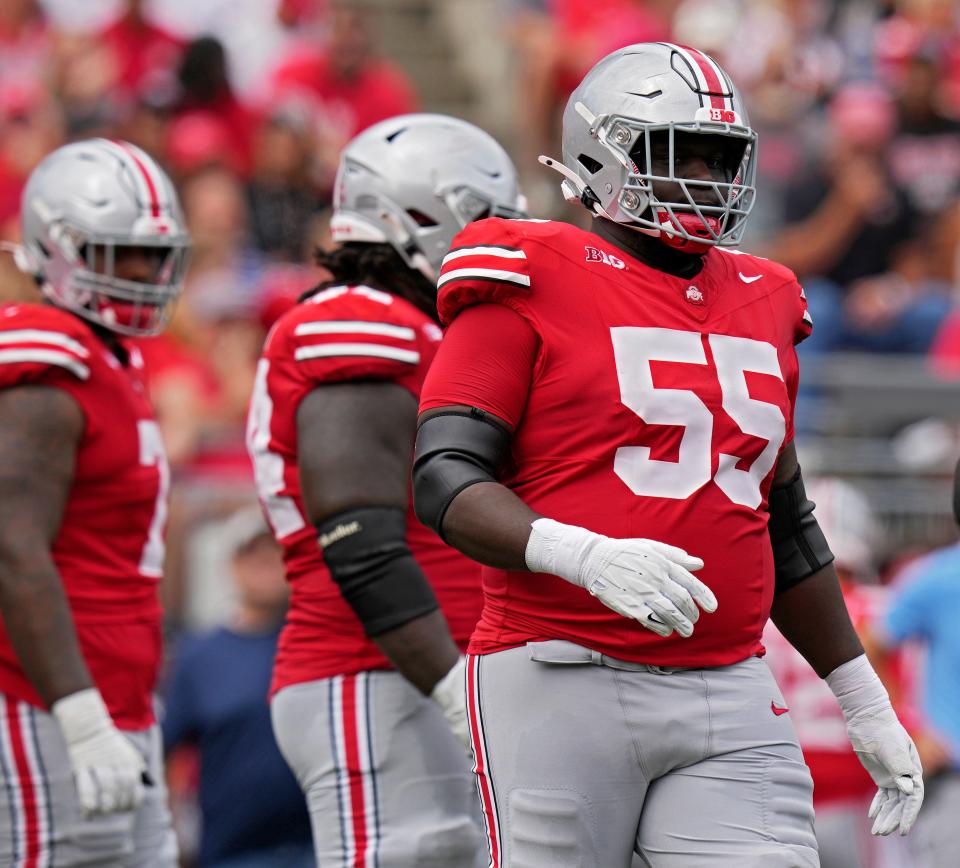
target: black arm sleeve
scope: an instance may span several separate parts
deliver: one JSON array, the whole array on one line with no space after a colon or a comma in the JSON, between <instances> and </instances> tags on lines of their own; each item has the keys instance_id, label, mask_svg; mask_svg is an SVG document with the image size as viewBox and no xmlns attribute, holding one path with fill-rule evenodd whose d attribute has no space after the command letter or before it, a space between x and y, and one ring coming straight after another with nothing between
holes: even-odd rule
<instances>
[{"instance_id":1,"label":"black arm sleeve","mask_svg":"<svg viewBox=\"0 0 960 868\"><path fill-rule=\"evenodd\" d=\"M770 493L768 506L769 516L768 531L771 541L775 566L775 593L780 593L798 584L832 562L834 556L814 515L815 504L807 498L799 467L792 480L784 486L773 488Z\"/></svg>"},{"instance_id":2,"label":"black arm sleeve","mask_svg":"<svg viewBox=\"0 0 960 868\"><path fill-rule=\"evenodd\" d=\"M510 435L506 429L490 420L483 411L475 408L468 412L452 411L438 414L427 419L418 430L413 471L413 486L415 509L419 519L443 538L442 525L444 516L450 504L459 493L471 485L481 482L496 482L496 473L509 451Z\"/></svg>"},{"instance_id":3,"label":"black arm sleeve","mask_svg":"<svg viewBox=\"0 0 960 868\"><path fill-rule=\"evenodd\" d=\"M342 512L325 520L318 526L320 546L326 563L344 598L362 623L366 634L373 637L399 627L438 608L438 603L426 578L406 544L406 511L398 507L367 507Z\"/></svg>"}]
</instances>

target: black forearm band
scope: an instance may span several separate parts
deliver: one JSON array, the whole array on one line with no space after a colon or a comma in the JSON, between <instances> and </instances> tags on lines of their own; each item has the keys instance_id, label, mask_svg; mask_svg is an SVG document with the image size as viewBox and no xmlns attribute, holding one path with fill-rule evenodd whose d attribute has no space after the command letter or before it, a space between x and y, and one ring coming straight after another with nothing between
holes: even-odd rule
<instances>
[{"instance_id":1,"label":"black forearm band","mask_svg":"<svg viewBox=\"0 0 960 868\"><path fill-rule=\"evenodd\" d=\"M506 429L487 419L482 411L475 409L469 412L453 411L432 416L423 423L418 430L413 471L413 487L415 508L418 519L443 537L442 526L447 509L456 496L467 487L480 482L494 482L497 471L509 451L510 435Z\"/></svg>"},{"instance_id":2,"label":"black forearm band","mask_svg":"<svg viewBox=\"0 0 960 868\"><path fill-rule=\"evenodd\" d=\"M438 603L425 576L413 557L406 543L406 511L398 507L368 507L343 512L329 518L318 525L320 547L327 566L342 595L362 623L366 634L373 637L401 626L438 608Z\"/></svg>"},{"instance_id":3,"label":"black forearm band","mask_svg":"<svg viewBox=\"0 0 960 868\"><path fill-rule=\"evenodd\" d=\"M775 593L780 593L798 584L832 562L834 556L814 515L815 504L807 498L799 467L792 480L785 486L773 488L770 493L768 506L769 520L768 530L772 545L775 568Z\"/></svg>"}]
</instances>

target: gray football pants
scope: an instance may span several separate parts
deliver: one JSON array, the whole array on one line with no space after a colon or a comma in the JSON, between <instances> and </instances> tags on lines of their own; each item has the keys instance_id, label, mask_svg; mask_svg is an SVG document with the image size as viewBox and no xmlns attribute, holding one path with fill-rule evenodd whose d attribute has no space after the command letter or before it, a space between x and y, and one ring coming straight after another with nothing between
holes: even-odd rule
<instances>
[{"instance_id":1,"label":"gray football pants","mask_svg":"<svg viewBox=\"0 0 960 868\"><path fill-rule=\"evenodd\" d=\"M306 795L318 864L324 868L476 868L486 863L478 800L465 749L452 733L439 708L397 673L376 671L307 682L285 688L276 694L271 704L274 733L279 747Z\"/></svg>"},{"instance_id":2,"label":"gray football pants","mask_svg":"<svg viewBox=\"0 0 960 868\"><path fill-rule=\"evenodd\" d=\"M817 868L819 862L813 828L812 785L788 713L774 713L786 704L766 664L759 657L716 669L670 670L615 660L568 642L550 641L468 659L467 687L477 777L487 828L491 868L629 868L634 851L651 868Z\"/></svg>"},{"instance_id":3,"label":"gray football pants","mask_svg":"<svg viewBox=\"0 0 960 868\"><path fill-rule=\"evenodd\" d=\"M87 819L82 816L65 743L52 715L0 693L0 867L19 868L176 868L177 847L168 808L159 727L155 725L148 730L123 733L144 757L155 785L147 788L144 801L136 811L110 814Z\"/></svg>"}]
</instances>

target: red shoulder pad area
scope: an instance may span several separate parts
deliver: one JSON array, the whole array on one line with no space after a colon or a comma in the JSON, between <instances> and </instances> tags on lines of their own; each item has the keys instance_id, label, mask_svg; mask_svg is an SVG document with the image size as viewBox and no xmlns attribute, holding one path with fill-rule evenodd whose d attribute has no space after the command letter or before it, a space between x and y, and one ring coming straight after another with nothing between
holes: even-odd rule
<instances>
[{"instance_id":1,"label":"red shoulder pad area","mask_svg":"<svg viewBox=\"0 0 960 868\"><path fill-rule=\"evenodd\" d=\"M298 374L315 383L330 383L361 379L402 381L416 371L421 362L422 342L431 326L438 333L439 328L409 303L388 293L364 287L335 287L320 292L298 305L279 320L270 339L267 353L294 365Z\"/></svg>"},{"instance_id":2,"label":"red shoulder pad area","mask_svg":"<svg viewBox=\"0 0 960 868\"><path fill-rule=\"evenodd\" d=\"M785 314L791 319L794 344L798 344L812 334L813 322L808 309L806 297L796 275L789 267L770 259L735 250L717 249L725 257L722 261L727 269L727 273L731 282L736 283L736 279L751 285L762 277L771 282L774 291L784 293ZM765 282L757 287L764 287Z\"/></svg>"},{"instance_id":3,"label":"red shoulder pad area","mask_svg":"<svg viewBox=\"0 0 960 868\"><path fill-rule=\"evenodd\" d=\"M53 307L34 304L11 304L0 307L0 388L24 384L41 383L67 375L83 381L90 377L89 361L91 350L92 332L79 320L71 314Z\"/></svg>"},{"instance_id":4,"label":"red shoulder pad area","mask_svg":"<svg viewBox=\"0 0 960 868\"><path fill-rule=\"evenodd\" d=\"M521 231L513 224L521 222L492 218L469 224L455 237L450 250L443 261L438 281L438 310L442 324L448 325L463 308L479 303L508 303L510 299L527 295L531 288L531 270Z\"/></svg>"}]
</instances>

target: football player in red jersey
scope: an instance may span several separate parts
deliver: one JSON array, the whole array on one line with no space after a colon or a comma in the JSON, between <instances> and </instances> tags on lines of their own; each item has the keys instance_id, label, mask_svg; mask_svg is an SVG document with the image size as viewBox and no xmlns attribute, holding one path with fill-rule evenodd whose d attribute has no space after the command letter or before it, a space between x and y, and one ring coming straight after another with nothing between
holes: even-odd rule
<instances>
[{"instance_id":1,"label":"football player in red jersey","mask_svg":"<svg viewBox=\"0 0 960 868\"><path fill-rule=\"evenodd\" d=\"M464 748L468 740L463 701L464 668L461 655L481 609L478 566L439 540L413 516L409 487L419 393L442 334L435 318L437 269L454 235L475 217L519 214L516 172L507 155L490 136L470 124L440 115L418 114L389 119L360 134L344 149L337 177L331 232L341 246L322 260L333 276L277 322L267 339L257 375L248 424L248 441L262 503L284 554L292 595L274 669L271 705L276 739L305 792L312 820L319 865L394 868L413 865L469 868L485 860L480 815Z\"/></svg>"},{"instance_id":2,"label":"football player in red jersey","mask_svg":"<svg viewBox=\"0 0 960 868\"><path fill-rule=\"evenodd\" d=\"M0 678L0 864L15 866L175 866L176 846L166 802L159 735L152 708L152 693L160 660L161 628L157 590L163 563L168 472L159 431L144 393L142 360L123 337L155 333L163 327L181 286L188 241L172 182L148 155L128 143L96 139L64 146L45 158L31 174L22 196L22 245L14 253L18 266L35 277L46 303L0 306Z\"/></svg>"},{"instance_id":3,"label":"football player in red jersey","mask_svg":"<svg viewBox=\"0 0 960 868\"><path fill-rule=\"evenodd\" d=\"M448 331L423 388L413 481L418 515L448 542L483 563L484 609L468 650L467 702L492 866L629 865L633 851L651 866L817 866L810 783L784 700L762 658L761 631L769 615L840 699L852 743L880 789L871 808L875 833L908 832L922 803L922 768L849 622L827 546L804 492L792 434L798 371L795 347L811 330L802 290L789 269L754 256L733 254L752 203L756 141L737 91L718 64L699 50L649 42L620 50L599 61L571 96L563 121L563 162L543 159L562 173L564 192L591 210L591 232L547 221L485 220L466 227L444 260L439 281L439 313Z\"/></svg>"}]
</instances>

